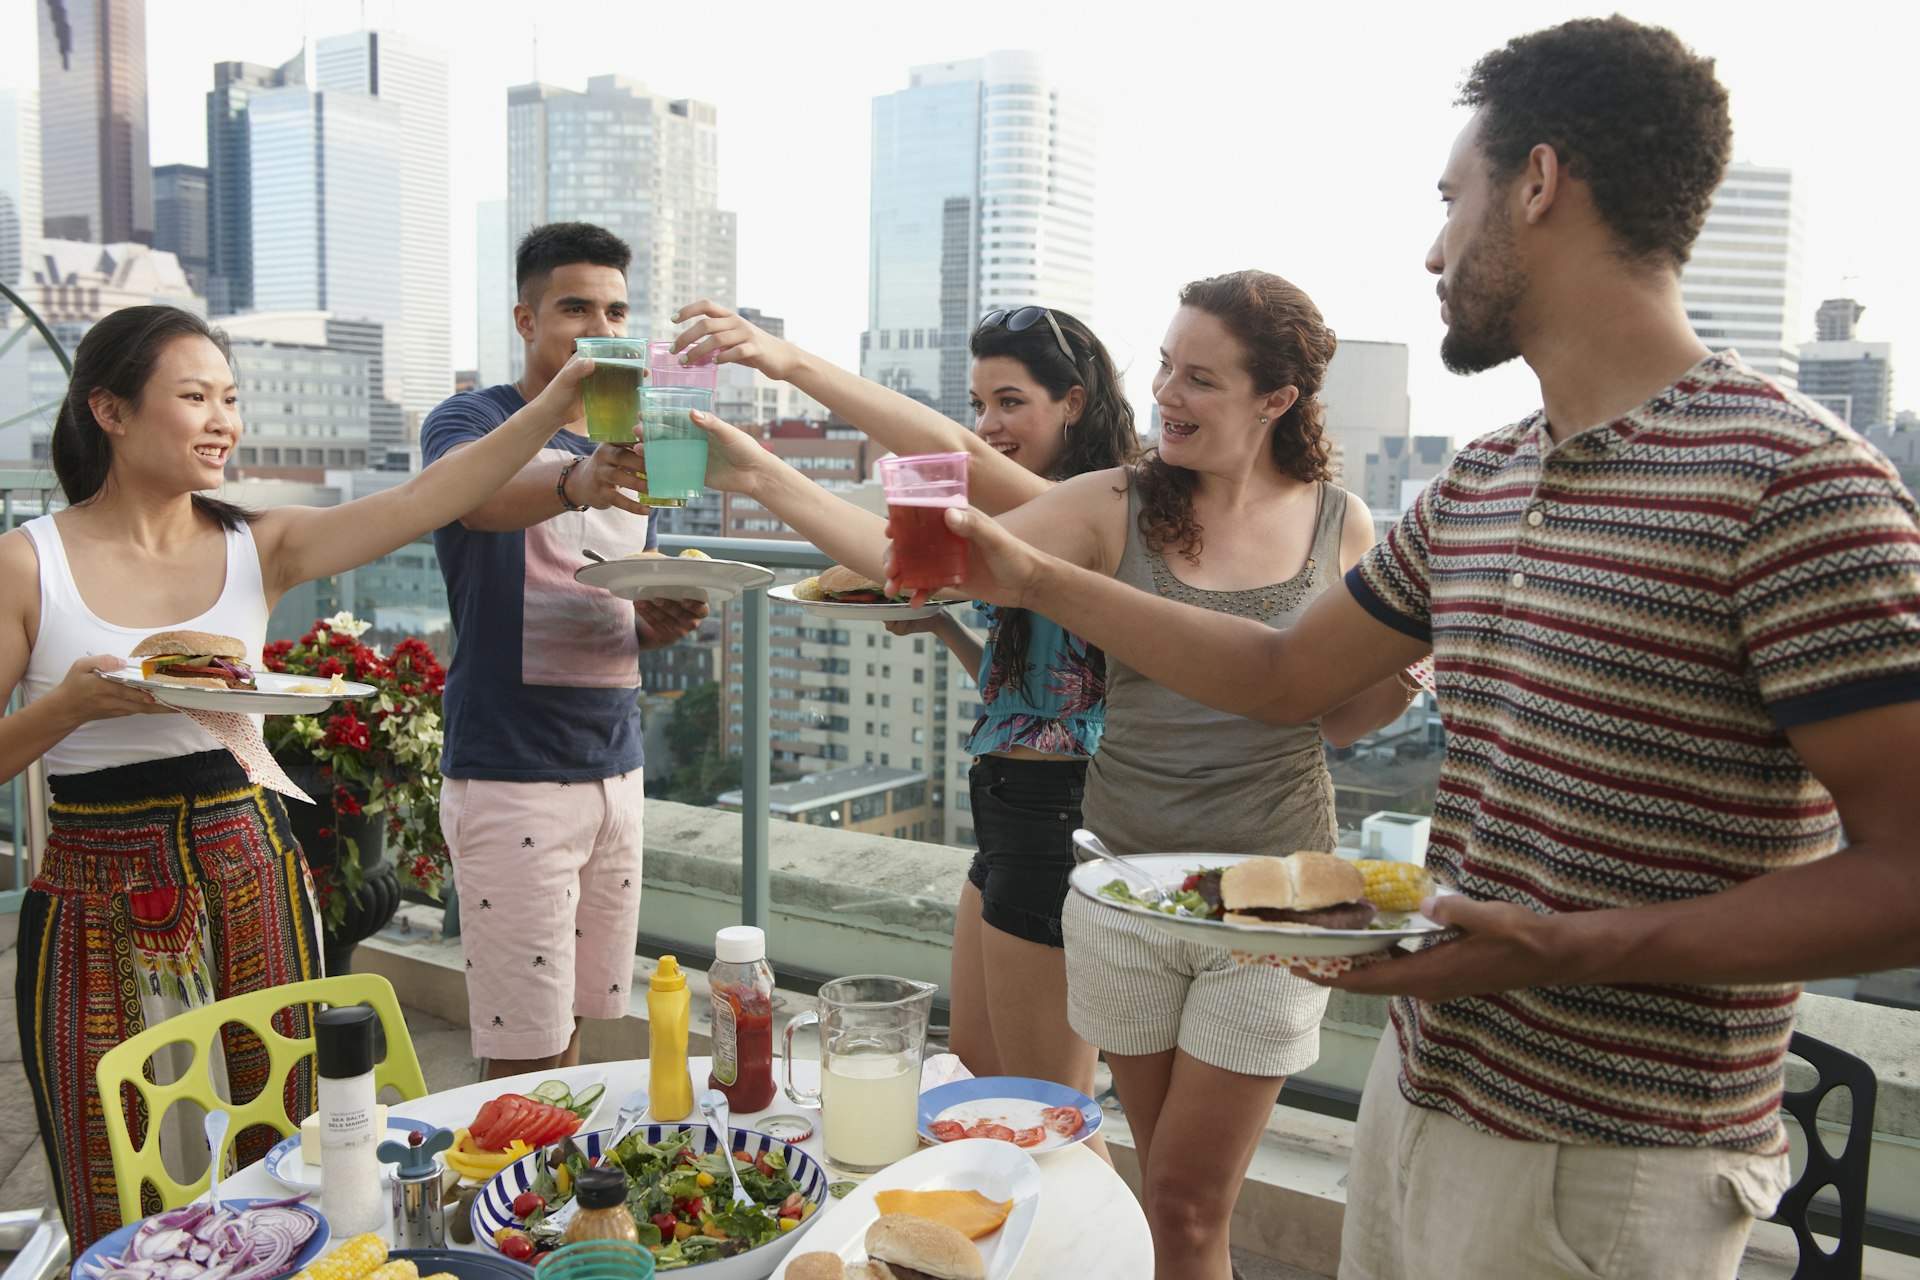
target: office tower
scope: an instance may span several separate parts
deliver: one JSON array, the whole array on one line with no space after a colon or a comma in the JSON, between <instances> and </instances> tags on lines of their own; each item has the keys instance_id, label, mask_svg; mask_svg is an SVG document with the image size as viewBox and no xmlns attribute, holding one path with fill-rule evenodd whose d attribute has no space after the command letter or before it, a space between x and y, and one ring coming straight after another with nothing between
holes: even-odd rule
<instances>
[{"instance_id":1,"label":"office tower","mask_svg":"<svg viewBox=\"0 0 1920 1280\"><path fill-rule=\"evenodd\" d=\"M348 416L331 407L319 408L309 419L296 396L280 396L278 420L294 424L310 422L315 431L293 430L286 434L311 438L300 442L302 452L283 449L279 461L270 461L264 451L251 460L260 465L319 467L342 465L387 471L417 470L417 449L409 450L393 443L404 436L401 406L384 395L386 346L383 328L378 322L316 310L279 312L256 311L224 318L219 322L233 340L341 353L357 358L361 370L360 391L365 409ZM334 388L296 378L286 384L285 391L323 396L322 405L333 404ZM338 441L348 441L339 447L359 450L359 456L340 464L325 453L316 456L306 450L310 444L325 450ZM357 432L341 420L347 416L365 423ZM248 418L250 439L255 433L251 414Z\"/></svg>"},{"instance_id":2,"label":"office tower","mask_svg":"<svg viewBox=\"0 0 1920 1280\"><path fill-rule=\"evenodd\" d=\"M232 60L214 64L214 88L206 96L209 205L209 257L208 300L214 316L253 309L252 284L250 145L247 106L254 92L304 83L304 56L297 56L277 68Z\"/></svg>"},{"instance_id":3,"label":"office tower","mask_svg":"<svg viewBox=\"0 0 1920 1280\"><path fill-rule=\"evenodd\" d=\"M1700 339L1715 350L1733 348L1752 367L1790 387L1795 386L1802 320L1800 297L1803 226L1800 195L1791 170L1733 163L1716 192L1703 229L1681 278L1686 311Z\"/></svg>"},{"instance_id":4,"label":"office tower","mask_svg":"<svg viewBox=\"0 0 1920 1280\"><path fill-rule=\"evenodd\" d=\"M482 201L476 205L476 236L475 265L477 352L476 386L484 388L510 381L514 376L514 353L522 347L513 325L513 247L507 232L507 204L506 200Z\"/></svg>"},{"instance_id":5,"label":"office tower","mask_svg":"<svg viewBox=\"0 0 1920 1280\"><path fill-rule=\"evenodd\" d=\"M209 177L207 168L181 164L173 164L154 168L155 247L175 254L197 294L206 295L210 261L209 248Z\"/></svg>"},{"instance_id":6,"label":"office tower","mask_svg":"<svg viewBox=\"0 0 1920 1280\"><path fill-rule=\"evenodd\" d=\"M634 255L628 273L631 337L664 337L674 332L672 317L679 307L703 297L732 305L736 287L736 214L718 207L718 126L713 105L649 93L644 85L617 75L591 77L584 92L542 84L517 85L508 93L508 240L514 247L529 228L555 221L589 221L626 239ZM516 345L511 354L515 377L521 370L522 353ZM504 268L511 279L511 250Z\"/></svg>"},{"instance_id":7,"label":"office tower","mask_svg":"<svg viewBox=\"0 0 1920 1280\"><path fill-rule=\"evenodd\" d=\"M1855 326L1865 307L1853 299L1830 299L1822 303L1816 315L1817 340L1801 346L1798 359L1798 389L1859 431L1892 424L1891 343L1858 341Z\"/></svg>"},{"instance_id":8,"label":"office tower","mask_svg":"<svg viewBox=\"0 0 1920 1280\"><path fill-rule=\"evenodd\" d=\"M0 90L0 282L12 287L20 282L25 265L42 236L40 133L37 95L31 92ZM15 319L0 309L0 328L8 327Z\"/></svg>"},{"instance_id":9,"label":"office tower","mask_svg":"<svg viewBox=\"0 0 1920 1280\"><path fill-rule=\"evenodd\" d=\"M1363 495L1367 489L1365 467L1369 456L1382 454L1383 440L1407 438L1410 432L1410 401L1408 393L1409 352L1406 344L1342 338L1327 369L1319 396L1325 408L1325 423L1333 449L1334 473L1346 488Z\"/></svg>"},{"instance_id":10,"label":"office tower","mask_svg":"<svg viewBox=\"0 0 1920 1280\"><path fill-rule=\"evenodd\" d=\"M408 417L409 439L417 439L418 422L452 391L451 339L447 319L451 304L448 68L444 52L388 31L364 30L321 39L315 49L315 87L333 96L344 92L369 96L394 105L398 109L400 214L398 220L400 309L397 339L399 397Z\"/></svg>"},{"instance_id":11,"label":"office tower","mask_svg":"<svg viewBox=\"0 0 1920 1280\"><path fill-rule=\"evenodd\" d=\"M100 243L153 242L153 189L148 147L145 0L39 0L35 5L39 33L44 233L48 238Z\"/></svg>"},{"instance_id":12,"label":"office tower","mask_svg":"<svg viewBox=\"0 0 1920 1280\"><path fill-rule=\"evenodd\" d=\"M383 365L375 387L382 399L405 404L401 371L402 286L400 170L400 109L392 102L359 94L292 86L254 92L248 104L253 307L265 311L328 312L343 319L373 321L382 327ZM410 445L404 423L375 421L370 447L380 457L403 455Z\"/></svg>"},{"instance_id":13,"label":"office tower","mask_svg":"<svg viewBox=\"0 0 1920 1280\"><path fill-rule=\"evenodd\" d=\"M1092 324L1095 125L1089 108L1048 82L1044 58L1037 53L1005 51L974 59L915 67L907 88L873 100L869 317L861 348L861 374L933 405L959 422L971 423L967 397L968 339L980 316L993 309L1038 304L1065 310Z\"/></svg>"}]
</instances>

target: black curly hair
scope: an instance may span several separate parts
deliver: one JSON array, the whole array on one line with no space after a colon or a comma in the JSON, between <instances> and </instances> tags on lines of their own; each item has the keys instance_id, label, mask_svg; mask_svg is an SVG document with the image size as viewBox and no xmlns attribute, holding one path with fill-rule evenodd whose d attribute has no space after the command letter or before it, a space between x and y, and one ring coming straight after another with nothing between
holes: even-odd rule
<instances>
[{"instance_id":1,"label":"black curly hair","mask_svg":"<svg viewBox=\"0 0 1920 1280\"><path fill-rule=\"evenodd\" d=\"M1524 167L1534 146L1549 143L1568 175L1587 183L1598 213L1633 259L1676 268L1685 264L1728 163L1731 141L1728 95L1714 73L1714 60L1694 54L1671 30L1639 24L1617 14L1607 18L1579 19L1519 37L1479 59L1465 80L1457 103L1480 110L1479 142L1495 183L1505 183Z\"/></svg>"}]
</instances>

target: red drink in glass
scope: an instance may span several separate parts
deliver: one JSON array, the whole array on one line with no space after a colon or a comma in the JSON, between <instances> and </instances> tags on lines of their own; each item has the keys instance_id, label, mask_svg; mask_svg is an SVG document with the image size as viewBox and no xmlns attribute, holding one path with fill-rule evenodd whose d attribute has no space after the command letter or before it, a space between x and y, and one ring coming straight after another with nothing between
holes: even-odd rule
<instances>
[{"instance_id":1,"label":"red drink in glass","mask_svg":"<svg viewBox=\"0 0 1920 1280\"><path fill-rule=\"evenodd\" d=\"M893 544L892 574L897 586L908 591L938 588L964 582L968 569L969 542L946 527L945 512L952 507L964 506L964 502L932 504L903 503L889 502L888 534Z\"/></svg>"}]
</instances>

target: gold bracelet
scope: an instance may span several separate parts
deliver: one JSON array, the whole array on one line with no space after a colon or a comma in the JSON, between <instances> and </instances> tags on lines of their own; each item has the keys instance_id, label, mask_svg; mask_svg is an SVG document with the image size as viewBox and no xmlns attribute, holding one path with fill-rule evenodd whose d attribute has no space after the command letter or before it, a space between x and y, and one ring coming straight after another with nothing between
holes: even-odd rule
<instances>
[{"instance_id":1,"label":"gold bracelet","mask_svg":"<svg viewBox=\"0 0 1920 1280\"><path fill-rule=\"evenodd\" d=\"M1406 693L1409 702L1416 696L1424 691L1418 681L1409 679L1404 668L1395 672L1395 678Z\"/></svg>"}]
</instances>

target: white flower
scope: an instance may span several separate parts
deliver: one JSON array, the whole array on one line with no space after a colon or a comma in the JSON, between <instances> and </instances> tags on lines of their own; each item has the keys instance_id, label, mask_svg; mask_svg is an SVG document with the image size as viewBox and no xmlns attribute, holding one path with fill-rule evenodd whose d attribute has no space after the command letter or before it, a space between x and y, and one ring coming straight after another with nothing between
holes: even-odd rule
<instances>
[{"instance_id":1,"label":"white flower","mask_svg":"<svg viewBox=\"0 0 1920 1280\"><path fill-rule=\"evenodd\" d=\"M341 611L326 620L325 625L327 629L336 634L342 634L357 638L371 628L371 622L358 620L348 611Z\"/></svg>"}]
</instances>

